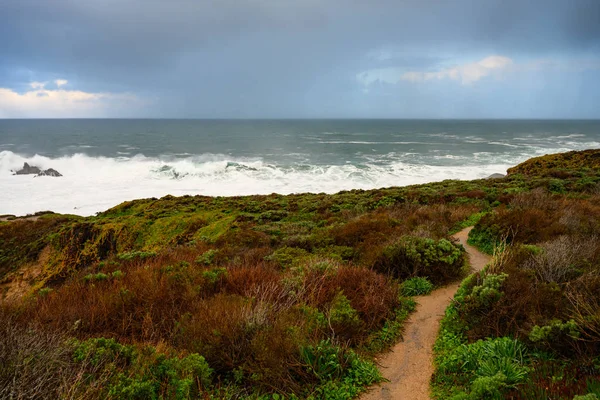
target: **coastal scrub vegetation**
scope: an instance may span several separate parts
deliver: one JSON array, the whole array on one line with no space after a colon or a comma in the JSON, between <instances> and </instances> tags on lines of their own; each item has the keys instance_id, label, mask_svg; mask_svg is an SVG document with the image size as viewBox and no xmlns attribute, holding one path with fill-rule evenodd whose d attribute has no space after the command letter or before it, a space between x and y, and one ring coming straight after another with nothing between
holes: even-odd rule
<instances>
[{"instance_id":1,"label":"coastal scrub vegetation","mask_svg":"<svg viewBox=\"0 0 600 400\"><path fill-rule=\"evenodd\" d=\"M550 174L527 166L501 179L438 182L425 185L341 193L224 197L182 196L130 201L88 218L49 213L0 223L0 357L0 397L222 399L350 399L381 378L372 359L400 339L403 322L416 305L411 296L426 294L434 287L465 277L467 269L464 250L449 234L477 222L470 241L497 254L488 271L466 279L445 319L437 350L436 392L470 396L510 396L529 399L545 387L568 396L596 393L599 364L599 270L600 172L593 162L599 152L586 152L572 169L560 154L550 166L559 172ZM552 371L551 385L542 371Z\"/></svg>"},{"instance_id":2,"label":"coastal scrub vegetation","mask_svg":"<svg viewBox=\"0 0 600 400\"><path fill-rule=\"evenodd\" d=\"M556 187L567 187L568 183L562 178L559 185L552 180L551 185L516 194L510 201L495 208L482 217L471 232L469 242L494 255L492 261L485 270L466 278L446 313L436 347L436 370L433 380L434 395L441 399L555 399L596 398L600 395L600 191L590 189L555 191ZM572 159L577 161L578 170L564 172L561 176L572 177L586 170L579 162L581 154L568 153L562 160L543 159L541 165L535 159L513 169L547 176L549 172L540 170L539 166L556 166ZM587 151L587 155L600 153ZM591 167L598 169L598 162Z\"/></svg>"}]
</instances>

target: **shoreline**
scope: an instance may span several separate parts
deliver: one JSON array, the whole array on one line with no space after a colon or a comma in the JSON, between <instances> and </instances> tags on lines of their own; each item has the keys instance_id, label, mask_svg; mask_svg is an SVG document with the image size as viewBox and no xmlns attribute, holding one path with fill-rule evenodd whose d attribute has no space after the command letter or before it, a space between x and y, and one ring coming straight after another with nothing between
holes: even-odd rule
<instances>
[{"instance_id":1,"label":"shoreline","mask_svg":"<svg viewBox=\"0 0 600 400\"><path fill-rule=\"evenodd\" d=\"M268 196L274 195L279 196L294 196L317 195L325 194L334 196L342 193L356 191L362 191L366 192L373 191L429 185L436 184L447 181L473 181L493 179L501 179L507 177L508 175L497 172L485 177L472 179L446 179L413 184L377 187L364 189L360 188L344 189L334 192L303 192L281 193L274 192L268 193L241 194L221 195L189 194L187 193L174 195L169 193L159 197L154 196L150 197L139 197L132 199L127 199L106 208L87 214L79 214L75 212L61 212L47 209L45 210L40 210L19 215L8 212L4 212L0 213L0 222L5 221L19 219L32 219L41 215L48 214L75 215L83 218L92 217L97 214L105 212L126 202L129 202L152 199L161 199L167 197L184 197L189 196L193 197L226 198L230 198ZM87 208L85 205L78 208Z\"/></svg>"}]
</instances>

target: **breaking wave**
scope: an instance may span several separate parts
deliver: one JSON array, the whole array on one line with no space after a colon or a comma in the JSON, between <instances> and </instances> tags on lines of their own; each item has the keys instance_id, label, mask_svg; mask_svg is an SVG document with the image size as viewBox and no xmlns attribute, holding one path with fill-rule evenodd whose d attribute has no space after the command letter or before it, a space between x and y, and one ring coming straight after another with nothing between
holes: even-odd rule
<instances>
[{"instance_id":1,"label":"breaking wave","mask_svg":"<svg viewBox=\"0 0 600 400\"><path fill-rule=\"evenodd\" d=\"M154 158L138 155L131 157L94 157L81 153L54 158L38 155L26 156L4 150L0 152L0 184L3 194L0 199L0 214L11 214L22 215L44 210L82 215L92 215L128 200L143 198L190 194L221 196L277 193L284 194L308 192L334 193L343 190L375 188L406 185L453 179L475 179L488 176L493 173L503 172L514 163L500 162L483 165L475 157L471 160L462 160L463 165L431 165L401 161L393 157L387 157L384 162L357 164L327 165L294 164L282 165L267 162L260 158L236 158L220 154L209 154L181 157L158 157ZM46 169L52 167L64 175L60 178L13 175L13 171L20 169L24 162Z\"/></svg>"}]
</instances>

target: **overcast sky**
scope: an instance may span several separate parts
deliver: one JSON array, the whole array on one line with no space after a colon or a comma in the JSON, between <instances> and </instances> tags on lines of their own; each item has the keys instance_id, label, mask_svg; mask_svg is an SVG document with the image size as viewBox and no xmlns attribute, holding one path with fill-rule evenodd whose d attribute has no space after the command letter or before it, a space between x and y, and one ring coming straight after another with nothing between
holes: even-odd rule
<instances>
[{"instance_id":1,"label":"overcast sky","mask_svg":"<svg viewBox=\"0 0 600 400\"><path fill-rule=\"evenodd\" d=\"M600 118L600 0L160 0L0 0L0 118L36 117L306 118Z\"/></svg>"}]
</instances>

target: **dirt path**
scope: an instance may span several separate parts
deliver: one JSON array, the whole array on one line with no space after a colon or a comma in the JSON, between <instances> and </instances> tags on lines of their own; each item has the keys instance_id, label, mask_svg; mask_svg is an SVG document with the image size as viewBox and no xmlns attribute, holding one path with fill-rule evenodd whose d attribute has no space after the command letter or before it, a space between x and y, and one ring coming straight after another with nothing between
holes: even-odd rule
<instances>
[{"instance_id":1,"label":"dirt path","mask_svg":"<svg viewBox=\"0 0 600 400\"><path fill-rule=\"evenodd\" d=\"M364 400L424 400L429 399L429 384L433 369L433 360L432 349L438 333L440 321L451 299L458 288L459 282L433 291L430 295L417 297L418 306L407 322L404 334L404 340L393 347L391 352L384 355L377 361L384 377L390 381L372 388L359 399ZM465 242L471 228L467 228L454 235L466 249L470 259L472 270L480 270L489 262L490 258Z\"/></svg>"}]
</instances>

